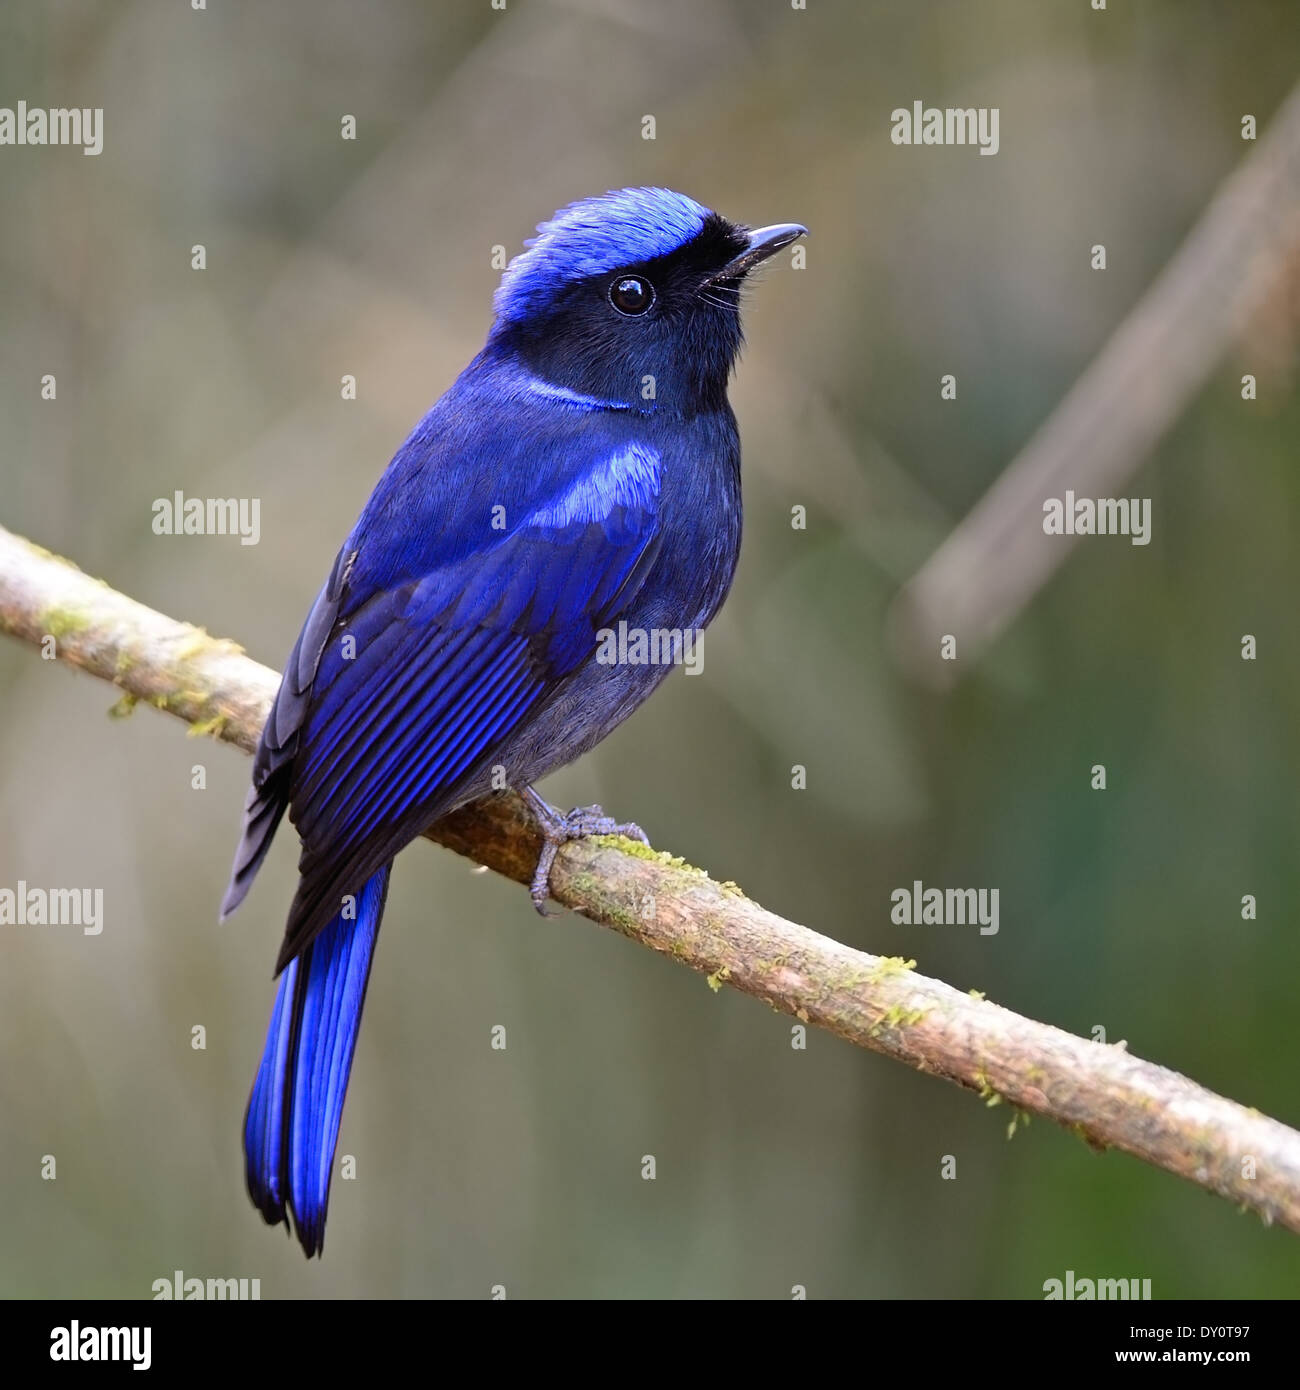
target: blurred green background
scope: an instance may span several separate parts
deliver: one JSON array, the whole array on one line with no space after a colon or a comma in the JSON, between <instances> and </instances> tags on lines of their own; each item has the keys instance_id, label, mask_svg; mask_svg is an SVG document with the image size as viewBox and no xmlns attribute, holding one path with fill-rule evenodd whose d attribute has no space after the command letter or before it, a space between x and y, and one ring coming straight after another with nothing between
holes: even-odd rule
<instances>
[{"instance_id":1,"label":"blurred green background","mask_svg":"<svg viewBox=\"0 0 1300 1390\"><path fill-rule=\"evenodd\" d=\"M1088 541L966 682L944 697L909 684L892 657L884 620L893 595L998 474L1121 321L1243 154L1241 114L1267 121L1300 69L1295 3L920 3L571 0L345 3L9 3L0 16L0 104L104 106L105 151L0 148L0 521L158 609L232 637L278 668L349 524L403 435L480 345L489 323L493 245L515 253L536 222L573 198L632 183L665 183L749 223L800 219L812 229L805 272L774 268L751 298L747 349L732 395L745 441L746 541L737 582L695 680L678 676L594 755L544 785L562 806L595 800L784 915L1070 1030L1105 1036L1283 1121L1297 1124L1297 813L1300 713L1294 320L1229 359L1127 492L1153 498L1153 542ZM817 1032L795 1052L788 1020L571 915L543 924L520 890L424 843L400 856L338 1150L356 1156L356 1181L335 1181L323 1262L263 1225L243 1194L239 1128L272 997L270 974L293 884L296 843L285 833L241 914L216 927L250 762L148 711L110 723L113 690L0 643L0 883L103 886L106 929L0 928L0 1295L146 1296L164 1275L260 1277L263 1297L508 1296L817 1297L1041 1297L1046 1278L1150 1277L1155 1296L1288 1296L1300 1292L1300 1242L1188 1184L1037 1121L1007 1142L1007 1111ZM1000 107L1001 152L892 146L889 111L913 102ZM153 535L151 504L175 491L261 499L261 544ZM912 883L1000 888L1001 931L890 925L890 893ZM1245 370L1260 373L1260 400L1239 400ZM1108 765L1109 790L1089 790L1092 763ZM1093 242L1109 247L1105 274L1088 268ZM1239 660L1242 633L1258 636L1259 660Z\"/></svg>"}]
</instances>

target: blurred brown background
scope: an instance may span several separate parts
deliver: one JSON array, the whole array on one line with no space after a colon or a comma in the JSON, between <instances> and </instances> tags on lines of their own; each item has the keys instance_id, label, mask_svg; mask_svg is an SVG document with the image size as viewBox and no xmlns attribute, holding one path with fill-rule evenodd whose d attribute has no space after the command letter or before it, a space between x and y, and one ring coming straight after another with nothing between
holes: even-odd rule
<instances>
[{"instance_id":1,"label":"blurred brown background","mask_svg":"<svg viewBox=\"0 0 1300 1390\"><path fill-rule=\"evenodd\" d=\"M0 521L164 612L202 624L276 667L385 460L483 341L500 243L513 255L536 222L573 198L632 183L664 183L750 223L799 219L812 229L805 272L774 269L753 296L734 400L746 445L746 544L734 596L706 640L703 677L678 677L594 755L544 787L562 806L595 800L785 915L1079 1033L1093 1028L1285 1122L1300 1123L1296 1028L1300 665L1293 341L1245 342L1126 491L1154 499L1153 542L1087 541L973 676L944 698L911 686L892 661L883 623L890 599L1006 464L1120 322L1240 158L1242 113L1266 122L1298 73L1294 3L925 3L592 0L429 3L52 3L11 0L0 15L0 105L103 106L104 152L0 147ZM788 1021L573 917L542 924L521 892L426 844L400 857L338 1151L356 1156L357 1180L335 1182L323 1263L263 1226L243 1194L239 1129L272 998L270 972L293 882L292 835L285 835L240 915L216 926L250 763L148 711L110 723L111 689L0 644L0 885L103 886L107 925L97 939L68 928L0 928L0 1294L146 1297L169 1274L260 1277L264 1297L527 1296L921 1296L1039 1297L1052 1276L1149 1277L1156 1296L1288 1296L1300 1291L1300 1243L1186 1184L1038 1122L1006 1141L1007 1113L821 1034L793 1052ZM1001 108L1001 152L892 146L889 112L914 102ZM1000 888L1001 931L890 925L889 892L913 881ZM261 543L153 535L151 504L174 493L261 499ZM1240 401L1241 372L1260 372L1260 400ZM1088 789L1092 763L1108 765L1109 791ZM1243 632L1258 636L1260 660L1239 660Z\"/></svg>"}]
</instances>

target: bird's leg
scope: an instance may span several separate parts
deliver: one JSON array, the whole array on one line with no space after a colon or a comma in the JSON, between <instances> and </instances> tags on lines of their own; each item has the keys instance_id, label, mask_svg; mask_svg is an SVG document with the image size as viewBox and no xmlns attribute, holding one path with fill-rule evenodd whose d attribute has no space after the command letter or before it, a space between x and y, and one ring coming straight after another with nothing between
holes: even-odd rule
<instances>
[{"instance_id":1,"label":"bird's leg","mask_svg":"<svg viewBox=\"0 0 1300 1390\"><path fill-rule=\"evenodd\" d=\"M648 839L640 827L633 823L619 823L605 816L600 805L575 808L566 814L551 806L530 786L525 786L522 793L537 821L544 842L529 891L539 915L551 916L545 905L549 896L549 879L552 866L559 848L570 840L595 835L621 835L648 845Z\"/></svg>"}]
</instances>

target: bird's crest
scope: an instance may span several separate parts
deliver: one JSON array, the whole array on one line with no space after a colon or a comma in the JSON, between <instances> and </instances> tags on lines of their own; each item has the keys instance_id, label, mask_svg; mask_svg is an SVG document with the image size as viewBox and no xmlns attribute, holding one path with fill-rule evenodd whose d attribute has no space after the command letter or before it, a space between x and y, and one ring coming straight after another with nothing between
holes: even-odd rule
<instances>
[{"instance_id":1,"label":"bird's crest","mask_svg":"<svg viewBox=\"0 0 1300 1390\"><path fill-rule=\"evenodd\" d=\"M710 210L686 196L665 188L641 187L618 190L572 203L536 228L539 235L524 242L527 249L509 263L493 301L497 317L502 322L519 321L544 305L560 284L614 271L672 253L698 236L711 216Z\"/></svg>"}]
</instances>

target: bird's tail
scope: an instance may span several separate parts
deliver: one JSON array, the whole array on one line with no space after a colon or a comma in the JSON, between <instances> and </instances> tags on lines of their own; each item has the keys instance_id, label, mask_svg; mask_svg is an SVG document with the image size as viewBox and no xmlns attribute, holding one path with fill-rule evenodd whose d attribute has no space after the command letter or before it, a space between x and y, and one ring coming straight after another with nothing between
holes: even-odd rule
<instances>
[{"instance_id":1,"label":"bird's tail","mask_svg":"<svg viewBox=\"0 0 1300 1390\"><path fill-rule=\"evenodd\" d=\"M387 892L391 863L373 874L357 897L354 914L336 916L285 969L280 980L262 1059L251 1093L244 1128L247 1185L251 1198L269 1224L286 1223L290 1213L298 1239L309 1258L322 1250L334 1154L370 969Z\"/></svg>"}]
</instances>

